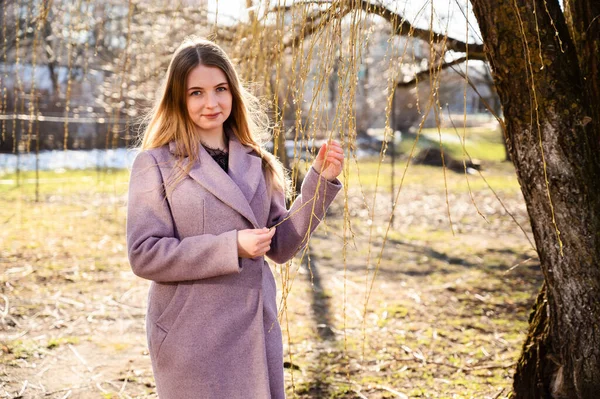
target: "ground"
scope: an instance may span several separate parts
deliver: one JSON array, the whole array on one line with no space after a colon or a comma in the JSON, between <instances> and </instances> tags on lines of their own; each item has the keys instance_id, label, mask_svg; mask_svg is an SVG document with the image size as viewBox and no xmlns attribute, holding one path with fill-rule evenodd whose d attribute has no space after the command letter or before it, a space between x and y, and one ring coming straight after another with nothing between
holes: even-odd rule
<instances>
[{"instance_id":1,"label":"ground","mask_svg":"<svg viewBox=\"0 0 600 399\"><path fill-rule=\"evenodd\" d=\"M405 176L390 227L390 163L383 162L377 183L378 160L373 160L351 161L344 187L306 250L289 265L272 267L280 288L281 323L283 328L288 398L500 398L508 396L516 361L526 332L529 311L542 280L521 194L511 164L500 162L484 164L484 177L445 171L440 168L410 165ZM0 398L156 398L145 338L144 317L148 283L132 274L127 263L124 234L128 171L42 172L37 200L34 173L21 174L18 187L15 174L0 176ZM396 164L395 192L399 187L407 163Z\"/></svg>"}]
</instances>

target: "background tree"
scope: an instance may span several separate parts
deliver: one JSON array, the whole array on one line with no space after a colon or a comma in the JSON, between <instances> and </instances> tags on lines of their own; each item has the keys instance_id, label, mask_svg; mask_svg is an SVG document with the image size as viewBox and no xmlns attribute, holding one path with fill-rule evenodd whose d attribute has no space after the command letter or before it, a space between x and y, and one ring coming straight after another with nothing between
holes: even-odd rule
<instances>
[{"instance_id":1,"label":"background tree","mask_svg":"<svg viewBox=\"0 0 600 399\"><path fill-rule=\"evenodd\" d=\"M27 150L38 139L29 132L24 116L42 113L45 121L39 122L42 133L40 149L69 148L112 148L125 145L131 141L143 110L148 108L172 53L174 45L190 34L208 35L213 27L208 24L206 7L191 7L182 3L172 4L156 3L152 1L123 3L118 1L94 2L71 2L59 0L50 2L25 2L10 0L0 6L0 33L2 72L0 88L5 95L1 104L3 113L13 118L1 128L5 142L2 151L14 152L19 146ZM227 29L222 29L223 37L228 33Z\"/></svg>"},{"instance_id":2,"label":"background tree","mask_svg":"<svg viewBox=\"0 0 600 399\"><path fill-rule=\"evenodd\" d=\"M498 92L503 106L508 144L527 206L546 284L537 300L528 335L517 369L514 386L516 397L593 398L600 392L600 332L597 327L600 320L600 159L600 35L600 3L592 0L566 1L564 13L557 1L523 1L473 0L474 11L479 23Z\"/></svg>"}]
</instances>

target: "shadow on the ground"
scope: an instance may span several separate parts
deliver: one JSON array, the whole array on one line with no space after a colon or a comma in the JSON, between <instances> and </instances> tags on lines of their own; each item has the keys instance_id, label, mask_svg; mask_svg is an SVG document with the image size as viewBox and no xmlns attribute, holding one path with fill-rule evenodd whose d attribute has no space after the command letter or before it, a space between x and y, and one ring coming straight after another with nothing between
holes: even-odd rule
<instances>
[{"instance_id":1,"label":"shadow on the ground","mask_svg":"<svg viewBox=\"0 0 600 399\"><path fill-rule=\"evenodd\" d=\"M313 255L309 256L304 256L302 263L302 267L305 271L304 275L307 277L312 286L311 308L319 337L324 341L335 340L335 335L331 327L330 303L329 298L324 289L319 268L319 259Z\"/></svg>"},{"instance_id":2,"label":"shadow on the ground","mask_svg":"<svg viewBox=\"0 0 600 399\"><path fill-rule=\"evenodd\" d=\"M317 354L312 367L308 371L312 379L296 389L295 394L302 398L326 398L333 397L336 393L331 381L332 376L328 366L334 361L338 366L345 362L341 352L337 346L336 335L332 328L331 308L330 299L323 286L322 278L319 265L321 260L312 254L308 257L306 253L302 260L301 266L304 270L303 274L312 287L311 294L311 307L313 320L320 341L317 345ZM354 398L355 396L344 395L344 398ZM351 392L347 394L353 395Z\"/></svg>"},{"instance_id":3,"label":"shadow on the ground","mask_svg":"<svg viewBox=\"0 0 600 399\"><path fill-rule=\"evenodd\" d=\"M543 280L536 254L518 247L501 246L501 242L486 247L480 244L471 246L431 245L420 242L389 239L383 252L380 245L374 245L371 254L371 267L378 267L376 281L386 283L387 288L407 289L432 293L430 304L446 309L436 314L442 318L429 320L428 324L441 338L440 342L450 348L475 339L498 348L498 352L506 357L505 341L488 338L505 335L512 345L515 336L523 332L505 327L526 317ZM309 380L296 391L299 398L347 398L364 397L349 384L342 386L339 382L348 381L348 377L340 371L350 369L343 366L346 354L336 342L336 300L328 295L325 287L332 289L330 278L339 279L343 268L351 281L366 272L366 261L362 256L349 259L345 265L330 247L316 244L310 259L310 270L306 261L302 263L307 281L312 284L311 306L312 316L320 341L313 349L314 359L308 371ZM418 344L418 335L427 329L416 320L424 316L425 306L413 311L400 294L396 297L387 294L386 319L379 319L382 328L372 327L369 350L377 351L387 344L386 353L400 351L399 358L410 374L410 353L401 352L398 343L404 343L402 335L387 337L383 331L402 331L413 340L407 343L407 348ZM481 367L505 368L510 366L490 362ZM393 367L383 374L395 381ZM456 358L472 356L468 348ZM374 376L374 381L385 381L384 377ZM442 356L433 349L429 355ZM415 367L413 373L419 373L422 367Z\"/></svg>"},{"instance_id":4,"label":"shadow on the ground","mask_svg":"<svg viewBox=\"0 0 600 399\"><path fill-rule=\"evenodd\" d=\"M401 279L405 276L416 277L426 277L438 274L444 275L457 272L462 268L476 268L485 272L493 277L518 280L522 274L526 274L528 279L533 279L541 282L543 277L539 269L539 263L538 258L511 248L490 248L463 254L459 256L441 252L429 246L389 238L383 253L383 258L379 263L380 245L374 245L372 264L377 265L377 272L382 278L391 279ZM352 262L346 265L346 270L353 272L360 272L365 270L365 264ZM520 265L511 270L512 266Z\"/></svg>"}]
</instances>

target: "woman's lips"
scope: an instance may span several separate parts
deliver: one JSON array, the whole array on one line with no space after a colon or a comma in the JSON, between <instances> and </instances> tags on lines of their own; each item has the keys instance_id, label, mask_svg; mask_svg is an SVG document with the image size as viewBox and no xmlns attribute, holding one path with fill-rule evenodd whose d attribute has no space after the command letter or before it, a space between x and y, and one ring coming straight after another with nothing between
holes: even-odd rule
<instances>
[{"instance_id":1,"label":"woman's lips","mask_svg":"<svg viewBox=\"0 0 600 399\"><path fill-rule=\"evenodd\" d=\"M220 114L221 113L216 113L214 114L205 114L203 115L204 117L209 119L213 119L217 118Z\"/></svg>"}]
</instances>

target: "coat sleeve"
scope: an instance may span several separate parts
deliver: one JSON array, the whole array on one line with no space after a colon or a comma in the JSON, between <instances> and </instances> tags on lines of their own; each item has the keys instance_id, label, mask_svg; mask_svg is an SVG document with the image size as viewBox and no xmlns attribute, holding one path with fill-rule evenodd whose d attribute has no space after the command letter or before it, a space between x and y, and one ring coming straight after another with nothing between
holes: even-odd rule
<instances>
[{"instance_id":1,"label":"coat sleeve","mask_svg":"<svg viewBox=\"0 0 600 399\"><path fill-rule=\"evenodd\" d=\"M219 235L204 234L180 239L176 237L174 223L169 204L165 194L163 178L154 156L147 152L141 152L136 158L133 164L129 186L126 229L128 256L133 272L140 277L158 282L172 282L203 279L228 274L239 273L240 265L237 249L237 231L233 230Z\"/></svg>"},{"instance_id":2,"label":"coat sleeve","mask_svg":"<svg viewBox=\"0 0 600 399\"><path fill-rule=\"evenodd\" d=\"M300 194L293 203L290 209L286 210L284 193L274 189L271 200L268 227L273 226L288 218L276 228L276 232L271 243L271 249L266 255L277 263L281 264L290 260L308 241L308 235L312 233L324 216L327 209L342 186L339 180L329 181L321 176L311 167L305 177L301 186Z\"/></svg>"}]
</instances>

